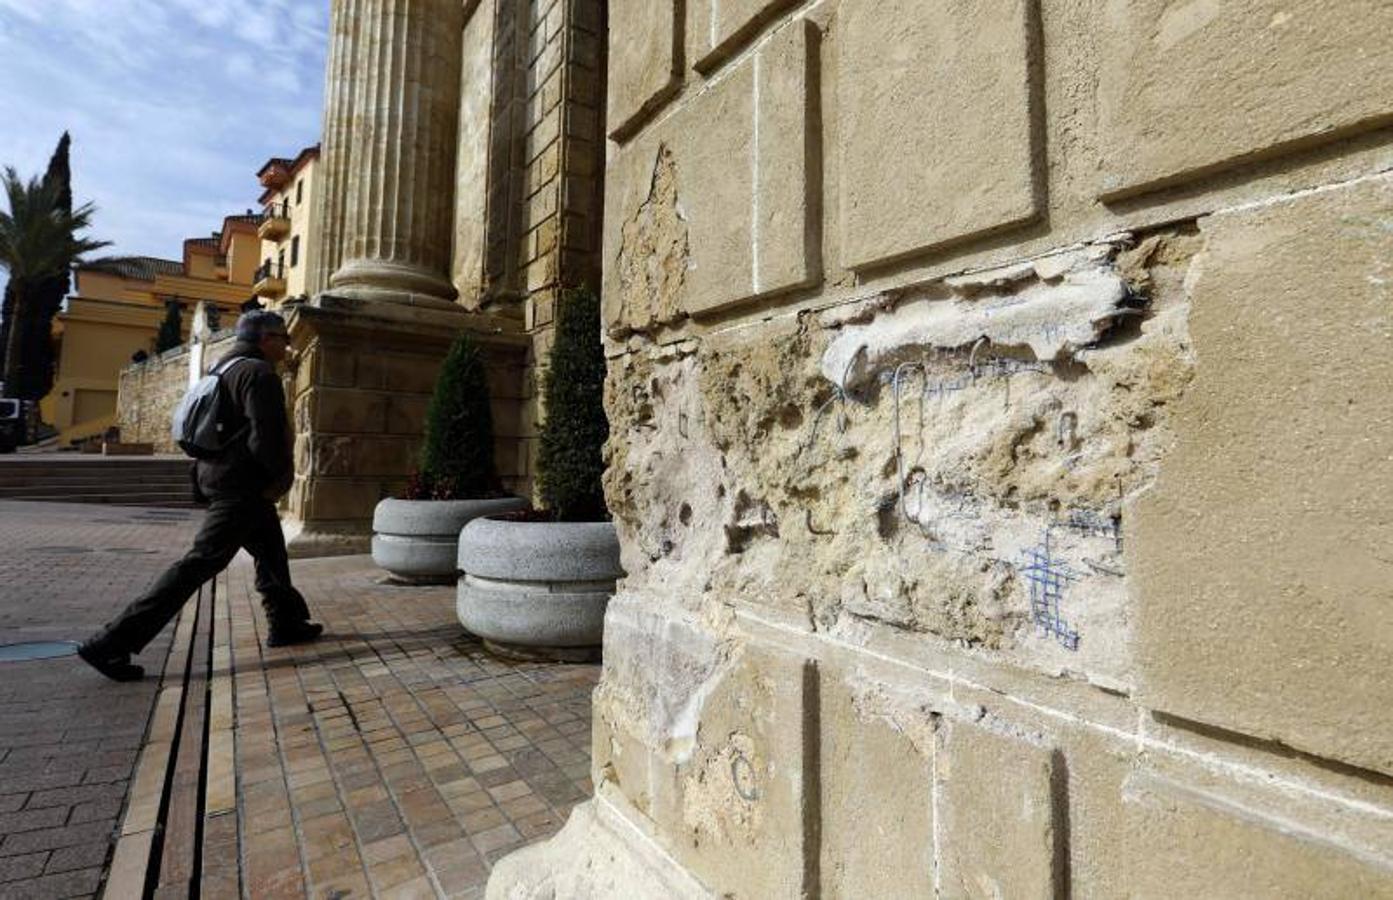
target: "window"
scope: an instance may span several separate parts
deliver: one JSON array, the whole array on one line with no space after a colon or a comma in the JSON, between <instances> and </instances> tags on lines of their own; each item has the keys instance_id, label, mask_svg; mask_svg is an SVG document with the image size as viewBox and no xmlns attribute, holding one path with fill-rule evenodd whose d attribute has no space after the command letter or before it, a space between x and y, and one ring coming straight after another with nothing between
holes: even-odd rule
<instances>
[{"instance_id":1,"label":"window","mask_svg":"<svg viewBox=\"0 0 1393 900\"><path fill-rule=\"evenodd\" d=\"M281 249L278 254L277 267L277 276L284 278L285 262L285 250Z\"/></svg>"},{"instance_id":2,"label":"window","mask_svg":"<svg viewBox=\"0 0 1393 900\"><path fill-rule=\"evenodd\" d=\"M301 204L303 196L303 179L297 180L296 189L296 198L295 202L297 206Z\"/></svg>"},{"instance_id":3,"label":"window","mask_svg":"<svg viewBox=\"0 0 1393 900\"><path fill-rule=\"evenodd\" d=\"M291 246L290 265L293 269L298 263L299 250L300 242L300 237L297 235L292 237Z\"/></svg>"}]
</instances>

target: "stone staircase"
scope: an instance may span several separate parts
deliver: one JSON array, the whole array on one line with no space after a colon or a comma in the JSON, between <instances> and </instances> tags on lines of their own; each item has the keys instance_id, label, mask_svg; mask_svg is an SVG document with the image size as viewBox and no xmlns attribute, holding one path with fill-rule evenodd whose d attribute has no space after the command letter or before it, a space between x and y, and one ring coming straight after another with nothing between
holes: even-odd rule
<instances>
[{"instance_id":1,"label":"stone staircase","mask_svg":"<svg viewBox=\"0 0 1393 900\"><path fill-rule=\"evenodd\" d=\"M118 458L99 456L45 453L0 456L0 500L16 500L184 508L193 506L189 476L190 460L181 456Z\"/></svg>"}]
</instances>

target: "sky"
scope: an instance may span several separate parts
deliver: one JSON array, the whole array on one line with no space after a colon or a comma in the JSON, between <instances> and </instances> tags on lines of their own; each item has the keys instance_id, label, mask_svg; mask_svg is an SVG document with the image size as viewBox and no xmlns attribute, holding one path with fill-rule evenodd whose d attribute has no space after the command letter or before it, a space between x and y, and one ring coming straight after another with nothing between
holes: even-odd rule
<instances>
[{"instance_id":1,"label":"sky","mask_svg":"<svg viewBox=\"0 0 1393 900\"><path fill-rule=\"evenodd\" d=\"M63 130L71 132L74 200L97 204L90 236L114 242L101 255L146 255L179 259L185 238L209 235L220 228L223 217L255 207L261 190L254 173L272 156L291 157L319 140L329 0L0 0L0 166L13 166L25 177L41 174Z\"/></svg>"}]
</instances>

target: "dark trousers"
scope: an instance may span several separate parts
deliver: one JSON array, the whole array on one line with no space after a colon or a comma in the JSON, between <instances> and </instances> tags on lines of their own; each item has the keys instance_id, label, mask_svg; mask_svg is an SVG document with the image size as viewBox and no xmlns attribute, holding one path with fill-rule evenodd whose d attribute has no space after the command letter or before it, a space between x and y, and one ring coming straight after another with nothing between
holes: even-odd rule
<instances>
[{"instance_id":1,"label":"dark trousers","mask_svg":"<svg viewBox=\"0 0 1393 900\"><path fill-rule=\"evenodd\" d=\"M309 619L309 611L302 595L292 586L285 542L274 503L260 497L213 497L191 551L163 573L147 591L131 603L105 627L98 639L118 651L138 653L166 626L201 585L226 568L240 548L245 548L255 559L256 584L270 628L292 627Z\"/></svg>"}]
</instances>

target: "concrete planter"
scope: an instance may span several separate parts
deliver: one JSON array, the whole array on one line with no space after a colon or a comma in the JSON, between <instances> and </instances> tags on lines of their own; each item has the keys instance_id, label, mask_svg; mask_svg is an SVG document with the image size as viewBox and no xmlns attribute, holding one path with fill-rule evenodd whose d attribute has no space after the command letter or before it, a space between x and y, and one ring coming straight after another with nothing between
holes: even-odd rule
<instances>
[{"instance_id":1,"label":"concrete planter","mask_svg":"<svg viewBox=\"0 0 1393 900\"><path fill-rule=\"evenodd\" d=\"M476 517L526 508L527 502L518 496L505 498L449 501L385 499L375 507L373 522L372 556L375 564L389 572L393 578L405 583L424 584L450 584L457 578L456 562L458 537L462 528Z\"/></svg>"},{"instance_id":2,"label":"concrete planter","mask_svg":"<svg viewBox=\"0 0 1393 900\"><path fill-rule=\"evenodd\" d=\"M621 574L618 538L612 523L559 523L517 522L480 518L469 523L460 534L458 564L463 573L459 581L457 610L461 623L496 652L506 656L580 661L596 657L601 642L605 609Z\"/></svg>"}]
</instances>

